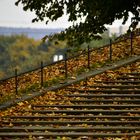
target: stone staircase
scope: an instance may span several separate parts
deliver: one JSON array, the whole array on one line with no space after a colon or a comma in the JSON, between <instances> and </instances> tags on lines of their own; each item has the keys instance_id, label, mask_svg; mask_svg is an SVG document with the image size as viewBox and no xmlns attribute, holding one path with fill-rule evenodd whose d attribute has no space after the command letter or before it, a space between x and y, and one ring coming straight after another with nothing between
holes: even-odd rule
<instances>
[{"instance_id":1,"label":"stone staircase","mask_svg":"<svg viewBox=\"0 0 140 140\"><path fill-rule=\"evenodd\" d=\"M54 139L59 140L61 139L66 140L75 139L86 140L107 139L112 138L113 140L118 139L124 139L131 138L134 140L140 139L140 73L137 72L133 73L122 73L116 80L102 81L94 81L97 83L94 85L86 85L81 88L77 88L67 87L66 89L67 93L62 96L58 95L58 100L53 100L53 104L31 104L31 109L26 111L20 111L24 114L26 113L30 115L10 116L5 116L1 118L0 137L1 140L9 138L14 139L28 139L30 136L34 139ZM51 99L47 101L51 101Z\"/></svg>"}]
</instances>

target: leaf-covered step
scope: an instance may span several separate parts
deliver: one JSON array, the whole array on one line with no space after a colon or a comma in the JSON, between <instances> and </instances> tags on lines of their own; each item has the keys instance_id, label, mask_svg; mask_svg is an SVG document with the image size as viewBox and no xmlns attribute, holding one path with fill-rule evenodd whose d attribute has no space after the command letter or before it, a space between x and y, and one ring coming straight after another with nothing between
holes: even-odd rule
<instances>
[{"instance_id":1,"label":"leaf-covered step","mask_svg":"<svg viewBox=\"0 0 140 140\"><path fill-rule=\"evenodd\" d=\"M74 92L85 93L85 92L90 93L96 93L100 92L105 93L138 93L139 94L140 93L140 89L80 89L82 90L78 89L71 89L70 92Z\"/></svg>"},{"instance_id":2,"label":"leaf-covered step","mask_svg":"<svg viewBox=\"0 0 140 140\"><path fill-rule=\"evenodd\" d=\"M113 125L117 126L124 125L133 126L137 125L135 126L140 126L140 121L126 121L128 120L124 121L125 120L120 121L116 120L116 121L111 120L105 121L107 120L103 121L97 120L98 121L94 121L78 120L80 121L74 120L76 121L70 120L65 121L67 120L60 121L62 120L58 121L60 120L55 120L53 121L9 121L11 122L7 121L3 121L2 124L8 125L12 124L13 125L66 125L64 126L71 125L80 125L78 124L83 125L81 124L86 125L84 124L91 125L106 125L115 126Z\"/></svg>"},{"instance_id":3,"label":"leaf-covered step","mask_svg":"<svg viewBox=\"0 0 140 140\"><path fill-rule=\"evenodd\" d=\"M124 119L130 120L128 119L133 119L137 120L135 119L140 119L140 115L138 116L139 115L135 115L129 114L129 116L125 115L127 116L121 115L100 115L102 114L98 115L93 115L95 114L91 115L92 114L88 115L58 115L60 116L56 115L52 115L48 116L47 115L43 116L38 116L40 115L36 116L31 115L29 116L6 116L1 118L6 119L10 119L8 118L13 119L28 119L26 120L35 119L45 119L43 120L52 119L57 119L61 118L66 119L73 119L71 118L78 119L98 119L96 118L101 119L112 119L110 120L114 119L113 120L121 119L125 120ZM131 115L133 116L130 116Z\"/></svg>"},{"instance_id":4,"label":"leaf-covered step","mask_svg":"<svg viewBox=\"0 0 140 140\"><path fill-rule=\"evenodd\" d=\"M71 97L67 99L63 100L65 99L57 100L53 100L49 99L51 100L46 100L46 102L50 102L54 104L54 105L57 104L68 104L66 103L75 104L80 104L78 103L83 104L81 103L88 104L140 104L140 99L133 99L133 95L131 98L128 97L124 99L125 98L120 98L118 99L117 97L112 99L109 95L109 98L105 99L99 98L98 100L97 98L95 99L78 98L79 99L71 98ZM88 98L88 96L86 97Z\"/></svg>"},{"instance_id":5,"label":"leaf-covered step","mask_svg":"<svg viewBox=\"0 0 140 140\"><path fill-rule=\"evenodd\" d=\"M98 138L113 137L124 137L128 136L126 137L131 136L140 136L140 133L133 133L135 132L129 133L103 133L93 132L95 133L91 132L81 132L83 133L79 132L75 133L73 132L69 133L71 132L64 133L46 132L30 132L32 133L26 132L20 132L22 133L16 132L10 132L12 133L8 132L9 133L4 132L2 133L0 133L0 137L20 137L20 138L32 136L44 138L44 137L48 137L50 138L55 137L55 138L59 136L61 137L65 136L66 137L73 137L71 138L77 137L84 136L84 139L86 135L87 137L85 138L90 137Z\"/></svg>"},{"instance_id":6,"label":"leaf-covered step","mask_svg":"<svg viewBox=\"0 0 140 140\"><path fill-rule=\"evenodd\" d=\"M140 99L132 99L132 98L130 99L129 97L124 99L125 98L121 99L123 98L117 99L119 98L115 98L111 99L113 98L104 99L100 98L102 99L85 99L77 98L79 99L74 99L70 97L70 98L64 100L64 99L57 100L53 100L49 99L51 100L46 100L46 102L51 102L55 104L61 103L65 104L69 103L72 104L70 103L75 104L80 104L78 103L82 104L80 103L88 104L92 104L90 103L95 104L119 104L117 103L122 104L140 104Z\"/></svg>"},{"instance_id":7,"label":"leaf-covered step","mask_svg":"<svg viewBox=\"0 0 140 140\"><path fill-rule=\"evenodd\" d=\"M137 79L140 79L140 76L120 76L122 77L117 77L118 81L119 80L123 79L121 80L126 80L135 79L133 80Z\"/></svg>"},{"instance_id":8,"label":"leaf-covered step","mask_svg":"<svg viewBox=\"0 0 140 140\"><path fill-rule=\"evenodd\" d=\"M101 108L99 109L103 108L101 109L112 108L117 108L115 109L119 108L117 109L132 108L140 108L140 105L136 104L132 104L122 105L118 104L120 105L108 104L104 104L100 105L94 104L87 104L89 105L85 104L82 104L78 105L32 105L33 108L44 108L42 109L47 108L57 108L55 109L62 108L78 108L85 109L83 108L94 109L92 108L97 109Z\"/></svg>"},{"instance_id":9,"label":"leaf-covered step","mask_svg":"<svg viewBox=\"0 0 140 140\"><path fill-rule=\"evenodd\" d=\"M69 126L54 127L44 126L23 126L25 127L19 126L15 126L13 127L1 127L0 129L0 133L3 132L25 132L29 131L27 132L34 131L45 131L58 132L62 132L73 131L78 132L97 131L123 131L123 132L127 130L128 131L140 131L140 126L135 127L131 126L127 127L129 126L104 126L106 127L102 126L92 126L94 127L88 126L82 126L84 127L76 126L71 127Z\"/></svg>"},{"instance_id":10,"label":"leaf-covered step","mask_svg":"<svg viewBox=\"0 0 140 140\"><path fill-rule=\"evenodd\" d=\"M140 104L140 99L70 99L72 100L68 100L72 103L86 103L90 104L91 103L104 104L108 104L112 103L117 104L131 104L129 103L134 104Z\"/></svg>"},{"instance_id":11,"label":"leaf-covered step","mask_svg":"<svg viewBox=\"0 0 140 140\"><path fill-rule=\"evenodd\" d=\"M138 72L132 72L130 73L124 73L122 74L129 75L140 76L140 73Z\"/></svg>"},{"instance_id":12,"label":"leaf-covered step","mask_svg":"<svg viewBox=\"0 0 140 140\"><path fill-rule=\"evenodd\" d=\"M109 89L115 88L113 89L135 89L133 88L138 89L140 89L140 85L95 85L91 86L86 86L81 88L86 88L84 89L89 88L102 88L100 89L104 88ZM70 90L71 90L71 89L70 88Z\"/></svg>"},{"instance_id":13,"label":"leaf-covered step","mask_svg":"<svg viewBox=\"0 0 140 140\"><path fill-rule=\"evenodd\" d=\"M98 109L92 110L88 110L84 109L86 110L32 110L27 112L34 113L42 113L40 114L53 113L51 114L55 113L59 113L70 114L101 114L99 113L106 114L113 114L111 115L115 114L119 114L117 115L122 114L126 114L131 113L140 114L140 110L129 110L131 109L125 110L100 110L102 109L96 110Z\"/></svg>"},{"instance_id":14,"label":"leaf-covered step","mask_svg":"<svg viewBox=\"0 0 140 140\"><path fill-rule=\"evenodd\" d=\"M95 80L96 83L100 83L109 84L116 84L114 83L119 84L140 84L140 80L134 80L136 81L128 80L119 80L105 81L99 81Z\"/></svg>"},{"instance_id":15,"label":"leaf-covered step","mask_svg":"<svg viewBox=\"0 0 140 140\"><path fill-rule=\"evenodd\" d=\"M138 99L140 98L140 94L81 94L75 93L77 94L67 94L64 96L71 97L81 97L92 98L97 97L95 98L102 97L131 97L129 98L134 97Z\"/></svg>"}]
</instances>

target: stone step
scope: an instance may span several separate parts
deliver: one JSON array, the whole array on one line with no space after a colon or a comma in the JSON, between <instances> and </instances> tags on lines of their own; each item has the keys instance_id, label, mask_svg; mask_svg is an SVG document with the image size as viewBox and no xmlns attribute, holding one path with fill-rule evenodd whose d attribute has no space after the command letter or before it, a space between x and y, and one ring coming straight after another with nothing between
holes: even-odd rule
<instances>
[{"instance_id":1,"label":"stone step","mask_svg":"<svg viewBox=\"0 0 140 140\"><path fill-rule=\"evenodd\" d=\"M84 89L89 88L102 88L100 89L104 88L113 89L111 88L118 89L135 89L133 88L138 89L140 89L140 85L96 85L92 86L86 86L81 88L86 88ZM70 90L71 90L71 89L70 88Z\"/></svg>"},{"instance_id":2,"label":"stone step","mask_svg":"<svg viewBox=\"0 0 140 140\"><path fill-rule=\"evenodd\" d=\"M140 98L140 94L67 94L64 96L71 97L79 97L92 98L96 98L101 97L99 98L108 97L113 97L111 98L116 97L130 97L128 98L134 97L138 99Z\"/></svg>"},{"instance_id":3,"label":"stone step","mask_svg":"<svg viewBox=\"0 0 140 140\"><path fill-rule=\"evenodd\" d=\"M71 89L70 92L74 92L85 93L96 93L100 92L105 93L135 93L136 95L136 93L140 94L140 89L80 89L82 90L78 89Z\"/></svg>"},{"instance_id":4,"label":"stone step","mask_svg":"<svg viewBox=\"0 0 140 140\"><path fill-rule=\"evenodd\" d=\"M63 99L57 100L53 100L49 99L51 100L47 100L45 101L52 102L55 104L61 103L62 102L67 104L69 102L75 104L80 104L78 103L82 104L80 103L88 104L92 104L90 103L95 104L100 104L98 105L103 104L127 104L125 105L130 104L140 104L140 99L130 99L128 96L128 99L114 99L116 98L112 99L111 97L107 99L101 99L103 98L99 99L71 99L71 97L68 101L68 99L64 101Z\"/></svg>"},{"instance_id":5,"label":"stone step","mask_svg":"<svg viewBox=\"0 0 140 140\"><path fill-rule=\"evenodd\" d=\"M3 137L21 137L19 138L28 137L28 139L30 135L31 136L45 138L60 137L58 136L63 137L63 136L66 137L71 137L73 138L83 136L83 138L93 137L96 138L114 137L121 137L136 136L140 136L140 133L133 133L135 132L129 133L103 133L93 132L95 133L91 132L93 133L89 132L85 132L84 134L84 132L80 133L82 132L77 133L79 132L75 133L74 132L68 133L70 132L65 133L61 133L47 132L48 133L44 132L30 132L32 133L24 132L20 132L22 133L16 132L10 132L12 133L8 132L9 133L2 132L4 133L0 133L0 137L2 138Z\"/></svg>"},{"instance_id":6,"label":"stone step","mask_svg":"<svg viewBox=\"0 0 140 140\"><path fill-rule=\"evenodd\" d=\"M140 76L140 73L138 72L132 72L130 73L124 73L122 74L129 75Z\"/></svg>"},{"instance_id":7,"label":"stone step","mask_svg":"<svg viewBox=\"0 0 140 140\"><path fill-rule=\"evenodd\" d=\"M124 131L128 130L126 131L140 131L140 126L135 127L131 126L127 127L129 126L116 126L118 127L110 126L104 126L106 127L100 126L96 126L92 127L90 126L84 127L80 126L82 127L74 126L75 127L65 126L58 127L56 128L57 127L41 126L24 126L26 127L19 126L16 126L12 127L1 127L0 129L0 133L3 132L15 132L13 131L21 132L25 132L29 131L27 132L34 131L44 131L59 132L73 131L78 132L94 131L115 131L113 130L117 131L116 130Z\"/></svg>"},{"instance_id":8,"label":"stone step","mask_svg":"<svg viewBox=\"0 0 140 140\"><path fill-rule=\"evenodd\" d=\"M31 126L32 125L42 125L40 126L47 125L61 125L65 126L70 125L77 125L81 124L82 126L82 124L86 125L84 124L89 125L100 125L115 126L113 125L117 126L124 125L133 126L137 125L135 126L140 126L140 121L127 121L129 120L123 121L125 120L119 121L120 120L112 121L114 120L110 121L112 120L105 121L107 120L103 121L97 120L98 121L94 121L78 120L80 121L74 120L76 121L70 120L65 121L67 120L58 121L60 120L55 120L53 121L9 121L11 122L7 121L3 121L2 124L3 126L4 124L7 125L12 124L16 126L17 124L18 126L25 125L23 126L27 125Z\"/></svg>"},{"instance_id":9,"label":"stone step","mask_svg":"<svg viewBox=\"0 0 140 140\"><path fill-rule=\"evenodd\" d=\"M87 104L89 105L85 104L81 104L79 105L32 105L33 108L44 108L42 109L47 108L55 108L53 109L58 108L56 109L61 108L73 108L73 109L77 108L84 109L85 108L90 109L94 109L92 108L97 109L98 109L101 108L99 109L103 108L101 109L112 108L118 109L131 108L140 108L140 105L136 104L132 104L122 105L118 104L120 105L108 104L104 105L104 104L99 105L95 104Z\"/></svg>"},{"instance_id":10,"label":"stone step","mask_svg":"<svg viewBox=\"0 0 140 140\"><path fill-rule=\"evenodd\" d=\"M32 110L27 112L32 113L36 113L45 114L50 113L54 114L52 113L58 114L56 113L69 114L75 114L73 115L78 114L101 114L99 113L106 114L113 114L111 115L115 114L119 114L117 115L122 114L126 114L130 113L134 114L132 113L139 114L140 114L140 110L129 110L131 109L127 110L106 110L108 109L104 110L99 109L101 110L99 110L95 109L97 110L90 109L92 110L77 110L79 109L75 110L56 110L52 109L54 110ZM25 113L24 110L23 113Z\"/></svg>"},{"instance_id":11,"label":"stone step","mask_svg":"<svg viewBox=\"0 0 140 140\"><path fill-rule=\"evenodd\" d=\"M117 77L117 80L126 80L135 79L133 80L138 79L136 80L140 79L140 76L120 76L122 77Z\"/></svg>"},{"instance_id":12,"label":"stone step","mask_svg":"<svg viewBox=\"0 0 140 140\"><path fill-rule=\"evenodd\" d=\"M124 119L122 120L126 119L129 120L133 119L136 120L138 119L139 121L140 117L140 116L136 115L131 114L133 115L131 116L127 115L123 116L125 115L95 115L89 114L91 115L62 115L56 116L58 115L53 115L45 116L47 115L43 116L32 116L34 115L26 116L6 116L1 118L6 119L25 119L29 120L32 119L30 120L35 119L42 119L40 120L45 119L43 120L52 119L61 119L59 118L68 119L74 119L72 118L77 119L98 119L96 118L101 119L106 119L117 120Z\"/></svg>"},{"instance_id":13,"label":"stone step","mask_svg":"<svg viewBox=\"0 0 140 140\"><path fill-rule=\"evenodd\" d=\"M140 104L140 99L71 99L67 101L70 101L72 103L86 103L90 104L91 103L104 104L108 104L112 103L117 104L131 104L129 103L134 104Z\"/></svg>"},{"instance_id":14,"label":"stone step","mask_svg":"<svg viewBox=\"0 0 140 140\"><path fill-rule=\"evenodd\" d=\"M95 80L94 82L98 83L111 84L116 84L114 83L119 84L140 84L140 80L134 80L136 81L132 80L119 80L105 81L99 81Z\"/></svg>"}]
</instances>

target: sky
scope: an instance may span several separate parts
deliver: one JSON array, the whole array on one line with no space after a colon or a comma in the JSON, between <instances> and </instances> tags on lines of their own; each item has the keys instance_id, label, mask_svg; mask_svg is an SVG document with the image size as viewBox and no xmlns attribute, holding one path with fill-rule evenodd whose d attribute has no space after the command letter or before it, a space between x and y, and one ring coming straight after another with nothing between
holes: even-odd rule
<instances>
[{"instance_id":1,"label":"sky","mask_svg":"<svg viewBox=\"0 0 140 140\"><path fill-rule=\"evenodd\" d=\"M72 24L67 21L68 18L65 16L62 17L62 18L55 22L51 22L47 25L46 26L45 22L33 23L31 22L32 20L35 16L35 14L29 11L23 11L22 6L22 5L17 6L16 7L14 3L18 0L0 0L0 26L13 27L22 27L39 28L66 28L70 26ZM117 25L117 27L121 26L122 21L117 21L111 26L116 27ZM130 22L130 19L127 24L127 26Z\"/></svg>"}]
</instances>

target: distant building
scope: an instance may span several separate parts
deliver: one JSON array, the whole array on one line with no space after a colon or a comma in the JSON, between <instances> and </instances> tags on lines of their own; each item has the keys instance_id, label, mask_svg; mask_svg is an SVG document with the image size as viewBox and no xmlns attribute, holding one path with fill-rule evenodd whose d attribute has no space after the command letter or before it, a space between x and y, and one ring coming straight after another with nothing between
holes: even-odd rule
<instances>
[{"instance_id":1,"label":"distant building","mask_svg":"<svg viewBox=\"0 0 140 140\"><path fill-rule=\"evenodd\" d=\"M113 28L109 27L108 30L110 38L114 33L116 36L119 36L125 33L126 33L127 29L128 31L128 26L120 26L118 27L111 27Z\"/></svg>"},{"instance_id":2,"label":"distant building","mask_svg":"<svg viewBox=\"0 0 140 140\"><path fill-rule=\"evenodd\" d=\"M65 59L65 57L66 47L65 49L61 49L57 50L55 54L54 54L52 59L54 59L51 61L55 62L60 61Z\"/></svg>"},{"instance_id":3,"label":"distant building","mask_svg":"<svg viewBox=\"0 0 140 140\"><path fill-rule=\"evenodd\" d=\"M64 59L64 58L63 54L55 54L53 57L53 62L56 62Z\"/></svg>"},{"instance_id":4,"label":"distant building","mask_svg":"<svg viewBox=\"0 0 140 140\"><path fill-rule=\"evenodd\" d=\"M119 36L123 34L123 26L120 26L119 29L119 35L118 33Z\"/></svg>"}]
</instances>

